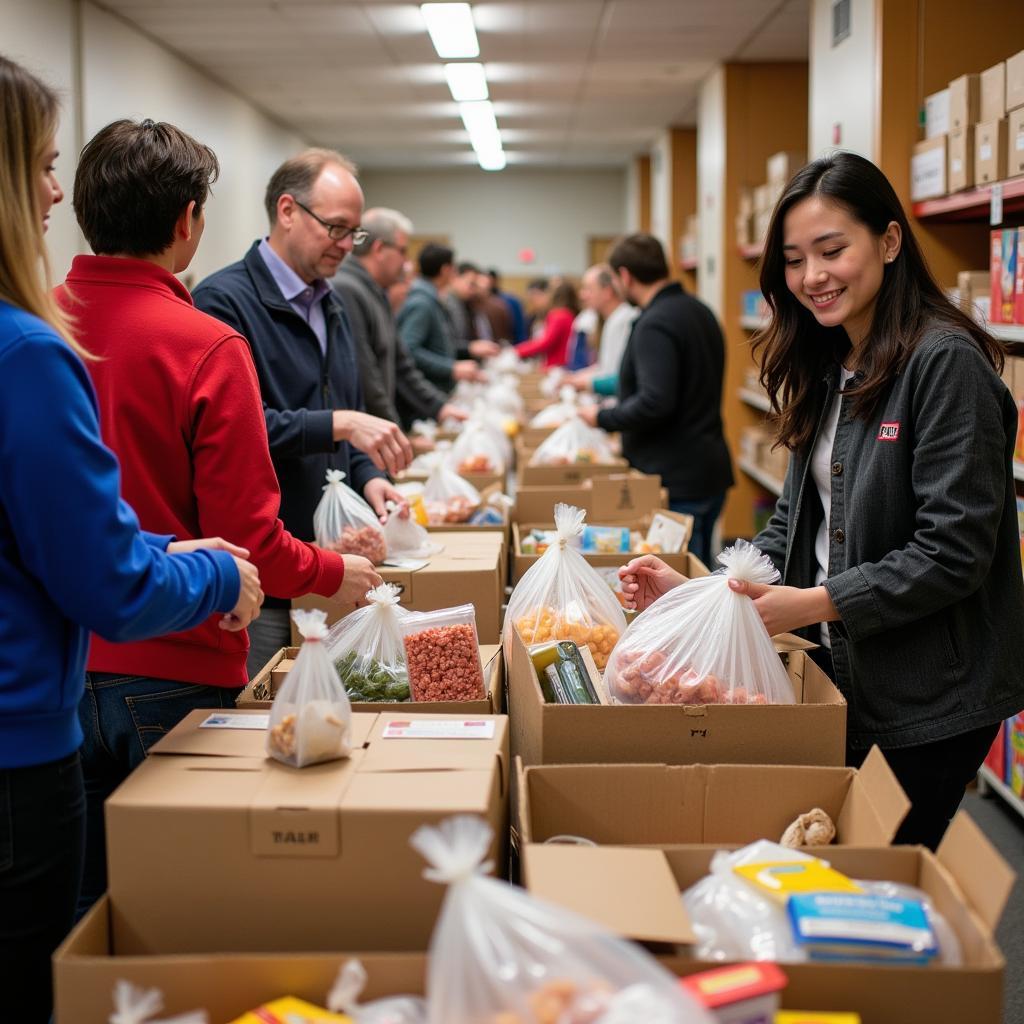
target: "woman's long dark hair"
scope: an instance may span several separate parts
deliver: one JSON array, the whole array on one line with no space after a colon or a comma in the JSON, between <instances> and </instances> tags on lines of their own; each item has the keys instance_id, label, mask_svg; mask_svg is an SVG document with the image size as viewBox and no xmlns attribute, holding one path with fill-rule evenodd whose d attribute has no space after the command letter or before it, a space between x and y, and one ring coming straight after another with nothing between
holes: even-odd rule
<instances>
[{"instance_id":1,"label":"woman's long dark hair","mask_svg":"<svg viewBox=\"0 0 1024 1024\"><path fill-rule=\"evenodd\" d=\"M892 221L900 226L902 237L900 252L892 263L886 264L866 345L858 356L859 382L845 392L854 398L852 410L855 417L869 417L896 374L902 370L929 326L940 323L970 338L997 372L1002 368L1004 347L947 298L932 276L894 189L880 170L865 158L844 151L810 162L793 177L773 212L764 251L759 283L772 313L770 325L753 340L753 351L761 360L761 382L770 396L777 421L778 443L794 450L811 443L821 409L821 381L849 351L850 343L843 327L823 327L789 290L785 277L784 220L791 207L810 196L817 196L841 206L850 216L881 238Z\"/></svg>"}]
</instances>

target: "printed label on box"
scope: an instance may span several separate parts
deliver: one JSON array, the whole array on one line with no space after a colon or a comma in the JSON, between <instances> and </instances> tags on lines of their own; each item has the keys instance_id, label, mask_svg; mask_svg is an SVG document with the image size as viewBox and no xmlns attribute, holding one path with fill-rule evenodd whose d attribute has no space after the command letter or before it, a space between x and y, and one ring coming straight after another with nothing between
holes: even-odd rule
<instances>
[{"instance_id":1,"label":"printed label on box","mask_svg":"<svg viewBox=\"0 0 1024 1024\"><path fill-rule=\"evenodd\" d=\"M259 730L266 731L269 725L269 714L246 715L234 714L218 714L210 714L201 724L201 728L231 729L246 730Z\"/></svg>"},{"instance_id":2,"label":"printed label on box","mask_svg":"<svg viewBox=\"0 0 1024 1024\"><path fill-rule=\"evenodd\" d=\"M392 720L385 725L382 735L384 739L480 739L490 740L494 738L496 722L492 720Z\"/></svg>"}]
</instances>

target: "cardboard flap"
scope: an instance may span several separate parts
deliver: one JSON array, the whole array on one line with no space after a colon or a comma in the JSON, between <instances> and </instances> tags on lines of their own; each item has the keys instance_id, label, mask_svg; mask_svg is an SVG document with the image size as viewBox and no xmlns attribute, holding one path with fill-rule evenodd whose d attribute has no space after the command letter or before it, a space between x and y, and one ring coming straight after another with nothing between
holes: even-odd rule
<instances>
[{"instance_id":1,"label":"cardboard flap","mask_svg":"<svg viewBox=\"0 0 1024 1024\"><path fill-rule=\"evenodd\" d=\"M839 819L836 823L841 842L848 845L890 845L912 805L888 764L882 752L876 745L871 750L851 783L850 790Z\"/></svg>"},{"instance_id":2,"label":"cardboard flap","mask_svg":"<svg viewBox=\"0 0 1024 1024\"><path fill-rule=\"evenodd\" d=\"M525 886L534 895L591 919L621 935L639 941L692 945L696 939L674 877L662 851L621 847L586 847L531 844L523 847L522 861Z\"/></svg>"},{"instance_id":3,"label":"cardboard flap","mask_svg":"<svg viewBox=\"0 0 1024 1024\"><path fill-rule=\"evenodd\" d=\"M792 633L782 633L771 638L776 651L779 653L790 653L798 651L807 651L816 649L819 645L801 638Z\"/></svg>"},{"instance_id":4,"label":"cardboard flap","mask_svg":"<svg viewBox=\"0 0 1024 1024\"><path fill-rule=\"evenodd\" d=\"M517 830L519 842L524 846L533 842L529 790L526 774L526 768L523 759L519 754L514 757L514 798L512 805L516 810L512 824Z\"/></svg>"},{"instance_id":5,"label":"cardboard flap","mask_svg":"<svg viewBox=\"0 0 1024 1024\"><path fill-rule=\"evenodd\" d=\"M400 715L381 714L374 725L360 770L381 772L464 770L489 770L497 757L500 763L503 779L507 779L506 751L507 747L507 718L503 716L417 715L410 718L417 724L428 722L448 723L461 721L494 722L494 736L489 739L383 738L383 734L390 724L400 720Z\"/></svg>"},{"instance_id":6,"label":"cardboard flap","mask_svg":"<svg viewBox=\"0 0 1024 1024\"><path fill-rule=\"evenodd\" d=\"M991 931L995 932L1016 879L1015 873L966 812L960 811L953 819L937 851L937 859L950 871L980 917Z\"/></svg>"}]
</instances>

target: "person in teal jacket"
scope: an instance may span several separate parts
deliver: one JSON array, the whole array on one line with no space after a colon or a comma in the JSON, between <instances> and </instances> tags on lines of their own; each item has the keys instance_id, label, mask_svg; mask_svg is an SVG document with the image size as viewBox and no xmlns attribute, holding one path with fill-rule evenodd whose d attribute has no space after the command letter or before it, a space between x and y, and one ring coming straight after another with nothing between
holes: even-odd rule
<instances>
[{"instance_id":1,"label":"person in teal jacket","mask_svg":"<svg viewBox=\"0 0 1024 1024\"><path fill-rule=\"evenodd\" d=\"M223 613L223 628L241 630L257 615L262 598L258 575L242 550L218 539L173 544L173 537L142 533L133 510L120 499L118 462L100 439L95 395L76 343L50 292L44 237L51 207L64 196L54 175L58 102L55 92L16 64L0 56L0 284L0 960L11 983L3 988L4 1019L26 1024L46 1024L51 1014L50 956L72 924L83 860L85 799L78 749L83 740L78 717L90 631L114 641L130 641L192 628L212 614Z\"/></svg>"}]
</instances>

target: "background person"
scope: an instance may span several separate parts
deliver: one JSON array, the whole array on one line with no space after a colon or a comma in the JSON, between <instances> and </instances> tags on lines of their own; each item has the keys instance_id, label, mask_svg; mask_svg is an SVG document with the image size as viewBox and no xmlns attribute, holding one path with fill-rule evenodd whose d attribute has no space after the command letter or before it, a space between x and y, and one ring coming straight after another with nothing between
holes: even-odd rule
<instances>
[{"instance_id":1,"label":"background person","mask_svg":"<svg viewBox=\"0 0 1024 1024\"><path fill-rule=\"evenodd\" d=\"M514 347L522 360L542 355L544 368L565 367L568 358L573 322L579 311L579 303L575 288L571 282L566 280L559 283L552 292L542 331L530 340Z\"/></svg>"}]
</instances>

